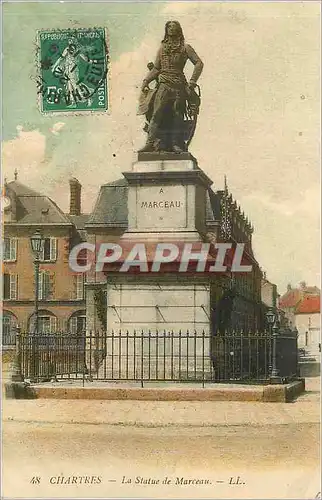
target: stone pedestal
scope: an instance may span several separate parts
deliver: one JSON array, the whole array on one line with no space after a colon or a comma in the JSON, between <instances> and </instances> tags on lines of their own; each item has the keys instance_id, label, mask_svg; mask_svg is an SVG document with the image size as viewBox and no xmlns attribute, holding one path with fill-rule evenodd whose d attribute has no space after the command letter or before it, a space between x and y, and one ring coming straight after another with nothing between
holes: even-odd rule
<instances>
[{"instance_id":1,"label":"stone pedestal","mask_svg":"<svg viewBox=\"0 0 322 500\"><path fill-rule=\"evenodd\" d=\"M201 241L205 230L206 196L207 188L213 183L197 165L196 161L190 154L185 154L185 159L159 159L152 161L140 161L133 164L131 171L123 173L129 184L128 201L128 229L122 237L128 239L163 241L161 240L174 240Z\"/></svg>"},{"instance_id":2,"label":"stone pedestal","mask_svg":"<svg viewBox=\"0 0 322 500\"><path fill-rule=\"evenodd\" d=\"M107 293L107 321L109 336L113 330L113 337L107 340L107 357L108 377L116 379L151 379L180 380L209 379L211 371L210 352L210 285L208 277L190 276L175 272L166 274L159 273L153 276L148 274L128 275L117 273L108 276ZM207 189L212 182L197 165L196 161L188 152L183 155L141 155L140 160L132 165L132 170L123 173L129 184L128 199L128 229L121 238L141 243L155 241L188 242L203 241L205 232L206 200Z\"/></svg>"},{"instance_id":3,"label":"stone pedestal","mask_svg":"<svg viewBox=\"0 0 322 500\"><path fill-rule=\"evenodd\" d=\"M114 370L113 378L173 379L202 378L202 370L210 372L210 338L209 334L210 302L209 284L200 280L192 282L186 277L180 279L170 275L156 278L131 276L125 277L110 277L107 290L108 301L107 316L109 335L114 331L114 337L107 340L108 364L110 371Z\"/></svg>"}]
</instances>

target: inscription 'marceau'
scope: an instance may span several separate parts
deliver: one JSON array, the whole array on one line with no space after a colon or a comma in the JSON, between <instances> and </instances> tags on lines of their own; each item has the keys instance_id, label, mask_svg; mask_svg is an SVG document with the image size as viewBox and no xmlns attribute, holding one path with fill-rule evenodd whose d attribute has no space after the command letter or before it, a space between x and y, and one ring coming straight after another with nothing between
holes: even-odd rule
<instances>
[{"instance_id":1,"label":"inscription 'marceau'","mask_svg":"<svg viewBox=\"0 0 322 500\"><path fill-rule=\"evenodd\" d=\"M141 203L141 208L180 208L183 206L183 202L179 201L166 201L162 200L160 201L149 201L151 202L143 201Z\"/></svg>"}]
</instances>

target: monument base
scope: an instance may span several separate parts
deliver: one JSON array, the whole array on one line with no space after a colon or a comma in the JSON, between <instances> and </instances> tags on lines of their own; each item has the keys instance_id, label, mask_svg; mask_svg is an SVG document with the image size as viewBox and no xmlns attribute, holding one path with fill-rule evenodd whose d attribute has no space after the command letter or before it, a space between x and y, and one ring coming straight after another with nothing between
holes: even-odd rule
<instances>
[{"instance_id":1,"label":"monument base","mask_svg":"<svg viewBox=\"0 0 322 500\"><path fill-rule=\"evenodd\" d=\"M134 163L131 170L123 173L128 183L128 230L123 234L122 239L134 238L140 240L169 240L200 241L204 239L205 229L207 191L212 182L204 172L198 167L195 159L188 153L175 155L175 159L170 159L168 153L163 160L161 154L157 154L153 160L147 158L153 153L142 153L144 160Z\"/></svg>"},{"instance_id":2,"label":"monument base","mask_svg":"<svg viewBox=\"0 0 322 500\"><path fill-rule=\"evenodd\" d=\"M141 162L141 161L145 162L165 160L192 160L196 161L194 157L188 152L177 153L164 151L165 152L138 152L138 161Z\"/></svg>"},{"instance_id":3,"label":"monument base","mask_svg":"<svg viewBox=\"0 0 322 500\"><path fill-rule=\"evenodd\" d=\"M211 373L209 320L210 314L210 285L207 280L196 278L193 283L189 277L174 273L167 276L163 275L155 277L147 276L122 276L116 275L108 277L107 294L107 312L108 336L106 342L106 365L103 369L108 371L108 378L112 379L149 380L194 380L198 376L198 381L203 379L202 373Z\"/></svg>"},{"instance_id":4,"label":"monument base","mask_svg":"<svg viewBox=\"0 0 322 500\"><path fill-rule=\"evenodd\" d=\"M184 242L200 242L205 241L201 234L197 231L163 231L165 232L155 231L156 232L150 231L148 233L137 231L128 231L120 238L127 240L132 240L139 243L146 242L156 242L160 243L165 242L179 243Z\"/></svg>"}]
</instances>

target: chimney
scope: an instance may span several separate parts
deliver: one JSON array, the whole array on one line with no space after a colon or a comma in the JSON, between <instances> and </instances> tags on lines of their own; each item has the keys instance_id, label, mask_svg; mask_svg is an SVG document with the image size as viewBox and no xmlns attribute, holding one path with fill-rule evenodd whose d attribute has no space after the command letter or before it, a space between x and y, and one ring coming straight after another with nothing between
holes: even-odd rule
<instances>
[{"instance_id":1,"label":"chimney","mask_svg":"<svg viewBox=\"0 0 322 500\"><path fill-rule=\"evenodd\" d=\"M82 187L78 180L75 178L71 178L69 182L70 186L70 207L69 214L72 215L80 215L81 213L81 187Z\"/></svg>"}]
</instances>

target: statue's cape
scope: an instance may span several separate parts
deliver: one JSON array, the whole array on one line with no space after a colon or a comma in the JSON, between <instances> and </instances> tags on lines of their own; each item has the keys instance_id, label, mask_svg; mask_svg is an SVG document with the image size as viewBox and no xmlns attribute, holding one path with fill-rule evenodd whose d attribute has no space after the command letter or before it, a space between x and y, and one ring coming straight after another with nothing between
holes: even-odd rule
<instances>
[{"instance_id":1,"label":"statue's cape","mask_svg":"<svg viewBox=\"0 0 322 500\"><path fill-rule=\"evenodd\" d=\"M142 90L139 97L139 103L137 113L137 115L144 115L148 112L153 98L155 94L157 89L156 88L154 89L150 89L144 92Z\"/></svg>"}]
</instances>

